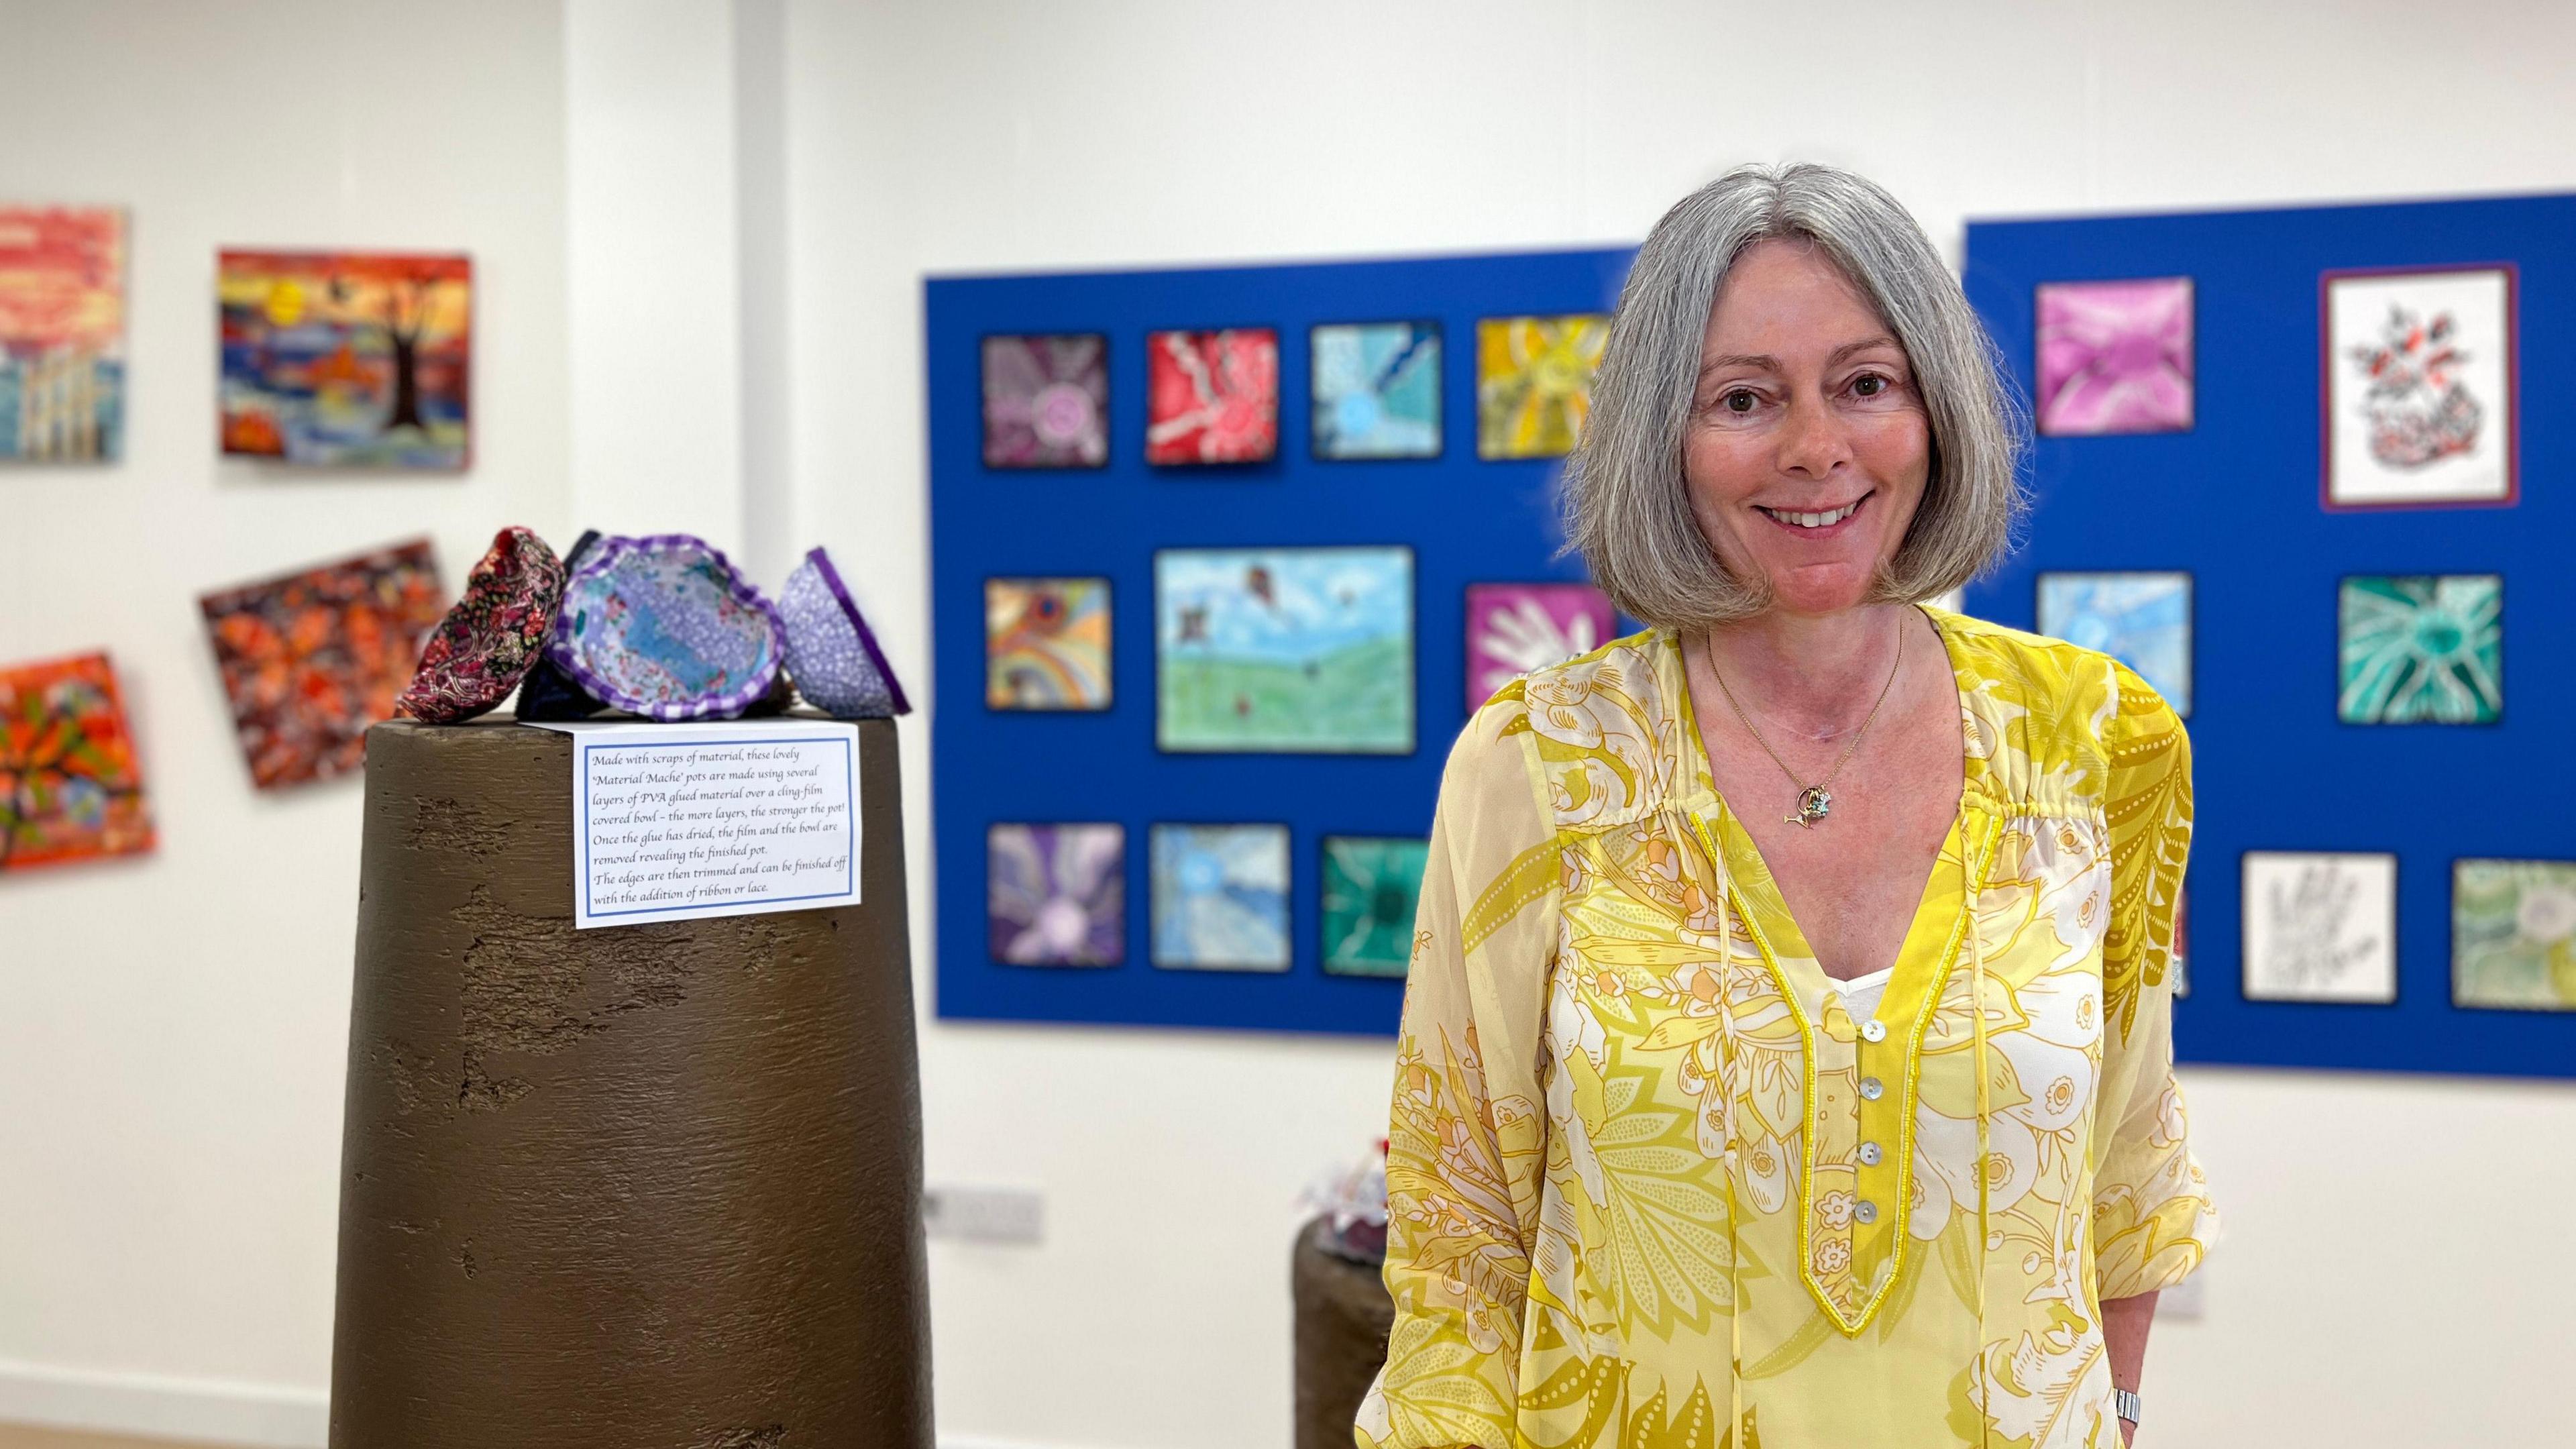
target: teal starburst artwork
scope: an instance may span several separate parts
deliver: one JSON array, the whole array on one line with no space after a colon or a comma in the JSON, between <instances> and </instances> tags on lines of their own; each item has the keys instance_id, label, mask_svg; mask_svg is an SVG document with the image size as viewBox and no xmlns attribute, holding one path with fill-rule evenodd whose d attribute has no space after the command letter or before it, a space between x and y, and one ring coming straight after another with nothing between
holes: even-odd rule
<instances>
[{"instance_id":1,"label":"teal starburst artwork","mask_svg":"<svg viewBox=\"0 0 2576 1449\"><path fill-rule=\"evenodd\" d=\"M2480 724L2495 722L2501 715L2501 577L2494 575L2455 576L2356 576L2343 579L2340 597L2339 718L2355 724L2437 723Z\"/></svg>"},{"instance_id":2,"label":"teal starburst artwork","mask_svg":"<svg viewBox=\"0 0 2576 1449\"><path fill-rule=\"evenodd\" d=\"M1410 964L1418 899L1428 854L1427 840L1336 836L1325 838L1321 907L1321 941L1325 970L1334 974L1402 977Z\"/></svg>"}]
</instances>

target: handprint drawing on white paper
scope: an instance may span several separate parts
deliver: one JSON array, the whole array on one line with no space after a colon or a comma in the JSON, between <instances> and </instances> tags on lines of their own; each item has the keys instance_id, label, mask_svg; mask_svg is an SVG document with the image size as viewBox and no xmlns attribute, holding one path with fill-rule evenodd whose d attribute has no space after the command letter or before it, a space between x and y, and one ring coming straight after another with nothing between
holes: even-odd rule
<instances>
[{"instance_id":1,"label":"handprint drawing on white paper","mask_svg":"<svg viewBox=\"0 0 2576 1449\"><path fill-rule=\"evenodd\" d=\"M2247 913L2246 995L2254 999L2384 1001L2394 999L2394 860L2387 856L2248 854L2244 907Z\"/></svg>"}]
</instances>

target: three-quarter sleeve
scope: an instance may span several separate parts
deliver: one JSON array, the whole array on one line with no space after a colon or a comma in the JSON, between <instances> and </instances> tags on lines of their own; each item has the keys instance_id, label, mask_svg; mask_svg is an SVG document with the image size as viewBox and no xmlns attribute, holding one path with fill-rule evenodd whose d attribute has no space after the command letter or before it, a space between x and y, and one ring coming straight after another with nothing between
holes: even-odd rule
<instances>
[{"instance_id":1,"label":"three-quarter sleeve","mask_svg":"<svg viewBox=\"0 0 2576 1449\"><path fill-rule=\"evenodd\" d=\"M2104 947L2105 1015L2093 1230L2099 1298L2110 1300L2161 1290L2188 1276L2218 1239L2219 1224L2202 1170L2192 1153L2186 1108L2173 1072L2172 1012L2174 932L2193 815L2189 738L2169 705L2128 668L2115 670L2116 710L2104 735L2109 768L2105 802L2113 855L2111 915Z\"/></svg>"},{"instance_id":2,"label":"three-quarter sleeve","mask_svg":"<svg viewBox=\"0 0 2576 1449\"><path fill-rule=\"evenodd\" d=\"M1517 683L1478 712L1451 752L1441 786L1404 997L1388 1143L1388 1234L1385 1279L1396 1308L1387 1360L1360 1410L1355 1435L1364 1449L1454 1449L1515 1444L1516 1377L1543 1167L1546 1121L1539 1069L1545 971L1555 943L1560 866L1527 717Z\"/></svg>"}]
</instances>

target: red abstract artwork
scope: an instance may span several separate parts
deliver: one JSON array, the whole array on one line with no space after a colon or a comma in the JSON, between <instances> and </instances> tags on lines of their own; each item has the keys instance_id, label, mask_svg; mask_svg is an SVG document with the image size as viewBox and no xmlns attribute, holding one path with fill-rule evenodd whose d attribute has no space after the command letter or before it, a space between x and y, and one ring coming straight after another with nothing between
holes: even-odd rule
<instances>
[{"instance_id":1,"label":"red abstract artwork","mask_svg":"<svg viewBox=\"0 0 2576 1449\"><path fill-rule=\"evenodd\" d=\"M1276 331L1267 327L1210 331L1167 331L1151 333L1147 347L1149 368L1147 462L1164 465L1255 463L1274 457L1277 440L1279 355Z\"/></svg>"},{"instance_id":2,"label":"red abstract artwork","mask_svg":"<svg viewBox=\"0 0 2576 1449\"><path fill-rule=\"evenodd\" d=\"M438 583L431 545L423 539L281 578L206 595L199 600L254 784L266 788L328 778L360 768L366 728L392 716L394 700L412 676L424 637L443 617L447 604Z\"/></svg>"},{"instance_id":3,"label":"red abstract artwork","mask_svg":"<svg viewBox=\"0 0 2576 1449\"><path fill-rule=\"evenodd\" d=\"M0 870L151 850L156 836L143 793L141 775L110 663L102 653L0 668Z\"/></svg>"}]
</instances>

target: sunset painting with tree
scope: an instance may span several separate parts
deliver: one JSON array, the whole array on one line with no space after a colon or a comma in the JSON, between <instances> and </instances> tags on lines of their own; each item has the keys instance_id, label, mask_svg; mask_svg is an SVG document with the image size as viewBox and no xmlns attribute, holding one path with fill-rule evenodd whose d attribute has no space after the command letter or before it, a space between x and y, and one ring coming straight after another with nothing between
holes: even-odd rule
<instances>
[{"instance_id":1,"label":"sunset painting with tree","mask_svg":"<svg viewBox=\"0 0 2576 1449\"><path fill-rule=\"evenodd\" d=\"M471 261L467 256L225 252L219 278L222 378L221 444L226 454L315 466L463 469L470 459Z\"/></svg>"}]
</instances>

